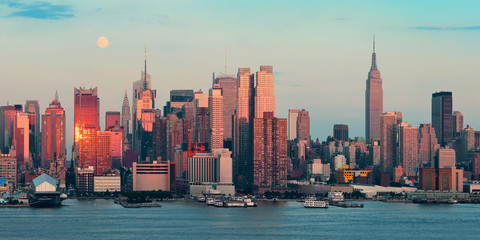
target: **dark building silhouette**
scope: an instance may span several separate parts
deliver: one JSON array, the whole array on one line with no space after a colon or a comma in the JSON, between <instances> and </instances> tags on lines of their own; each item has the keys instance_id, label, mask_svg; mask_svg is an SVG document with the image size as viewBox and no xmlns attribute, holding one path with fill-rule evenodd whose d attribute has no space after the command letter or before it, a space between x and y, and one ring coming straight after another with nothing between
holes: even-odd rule
<instances>
[{"instance_id":1,"label":"dark building silhouette","mask_svg":"<svg viewBox=\"0 0 480 240\"><path fill-rule=\"evenodd\" d=\"M250 192L253 182L253 152L252 145L254 106L254 75L250 72L250 68L239 68L237 76L237 108L235 116L233 117L234 125L233 135L234 143L233 141L234 173L234 180L237 192Z\"/></svg>"},{"instance_id":2,"label":"dark building silhouette","mask_svg":"<svg viewBox=\"0 0 480 240\"><path fill-rule=\"evenodd\" d=\"M453 128L452 105L452 92L446 92L442 91L438 92L432 94L432 124L436 134L439 143L443 148L446 144L453 139Z\"/></svg>"},{"instance_id":3,"label":"dark building silhouette","mask_svg":"<svg viewBox=\"0 0 480 240\"><path fill-rule=\"evenodd\" d=\"M344 124L335 124L333 128L333 135L335 139L343 141L348 141L349 139L349 134L348 125Z\"/></svg>"}]
</instances>

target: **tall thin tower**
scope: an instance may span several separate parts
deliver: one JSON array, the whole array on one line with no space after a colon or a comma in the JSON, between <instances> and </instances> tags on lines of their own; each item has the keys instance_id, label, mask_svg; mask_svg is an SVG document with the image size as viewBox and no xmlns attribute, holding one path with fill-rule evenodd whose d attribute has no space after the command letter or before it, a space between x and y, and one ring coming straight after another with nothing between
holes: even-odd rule
<instances>
[{"instance_id":1,"label":"tall thin tower","mask_svg":"<svg viewBox=\"0 0 480 240\"><path fill-rule=\"evenodd\" d=\"M376 61L375 44L375 37L373 40L373 46L372 61L371 68L368 75L368 79L366 80L365 103L365 131L366 139L367 143L380 140L380 118L383 112L383 96L382 81L379 70L378 70Z\"/></svg>"},{"instance_id":2,"label":"tall thin tower","mask_svg":"<svg viewBox=\"0 0 480 240\"><path fill-rule=\"evenodd\" d=\"M234 180L237 192L249 192L253 183L253 150L252 146L253 132L254 104L254 74L250 73L250 68L239 68L237 76L237 104L235 116L233 118L235 122L233 125L233 138L234 142L233 155L235 160L234 163Z\"/></svg>"},{"instance_id":3,"label":"tall thin tower","mask_svg":"<svg viewBox=\"0 0 480 240\"><path fill-rule=\"evenodd\" d=\"M144 69L145 73L143 76L142 85L141 89L136 89L136 95L134 101L136 102L133 123L134 123L133 130L132 145L137 152L141 156L141 160L145 160L148 151L151 151L150 146L153 140L152 135L154 116L155 100L156 94L156 90L152 90L148 81L147 66L146 48L145 46L144 65Z\"/></svg>"}]
</instances>

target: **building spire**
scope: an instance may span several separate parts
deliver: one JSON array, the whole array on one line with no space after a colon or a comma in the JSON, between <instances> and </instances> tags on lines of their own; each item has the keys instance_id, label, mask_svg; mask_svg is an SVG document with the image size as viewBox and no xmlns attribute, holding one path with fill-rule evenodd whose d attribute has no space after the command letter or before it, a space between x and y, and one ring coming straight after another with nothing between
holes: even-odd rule
<instances>
[{"instance_id":1,"label":"building spire","mask_svg":"<svg viewBox=\"0 0 480 240\"><path fill-rule=\"evenodd\" d=\"M373 35L373 53L375 53L375 35Z\"/></svg>"},{"instance_id":2,"label":"building spire","mask_svg":"<svg viewBox=\"0 0 480 240\"><path fill-rule=\"evenodd\" d=\"M373 46L372 61L371 70L375 70L379 69L377 67L376 59L375 46L375 35L373 35Z\"/></svg>"},{"instance_id":3,"label":"building spire","mask_svg":"<svg viewBox=\"0 0 480 240\"><path fill-rule=\"evenodd\" d=\"M144 75L143 88L144 90L148 89L147 74L147 63L146 46L146 42L145 40L145 44L144 61L144 66L145 64L144 69L145 67L144 71Z\"/></svg>"},{"instance_id":4,"label":"building spire","mask_svg":"<svg viewBox=\"0 0 480 240\"><path fill-rule=\"evenodd\" d=\"M127 93L127 88L125 88L125 93L123 101L123 107L128 106L129 106L129 103Z\"/></svg>"},{"instance_id":5,"label":"building spire","mask_svg":"<svg viewBox=\"0 0 480 240\"><path fill-rule=\"evenodd\" d=\"M59 101L58 93L57 89L55 95L55 100L58 101Z\"/></svg>"}]
</instances>

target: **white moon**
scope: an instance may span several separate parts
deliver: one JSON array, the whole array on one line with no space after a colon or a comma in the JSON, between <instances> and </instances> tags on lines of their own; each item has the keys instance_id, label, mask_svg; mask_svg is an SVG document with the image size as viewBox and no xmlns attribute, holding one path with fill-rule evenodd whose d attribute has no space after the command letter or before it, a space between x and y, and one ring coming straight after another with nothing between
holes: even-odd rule
<instances>
[{"instance_id":1,"label":"white moon","mask_svg":"<svg viewBox=\"0 0 480 240\"><path fill-rule=\"evenodd\" d=\"M103 37L99 37L97 40L97 46L100 48L105 48L109 45L109 41L108 38L101 36Z\"/></svg>"}]
</instances>

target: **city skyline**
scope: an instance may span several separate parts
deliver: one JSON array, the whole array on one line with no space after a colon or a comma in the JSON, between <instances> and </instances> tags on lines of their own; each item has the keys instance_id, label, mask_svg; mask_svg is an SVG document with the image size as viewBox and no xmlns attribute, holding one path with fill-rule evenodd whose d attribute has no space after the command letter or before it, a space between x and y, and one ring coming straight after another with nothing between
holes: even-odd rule
<instances>
[{"instance_id":1,"label":"city skyline","mask_svg":"<svg viewBox=\"0 0 480 240\"><path fill-rule=\"evenodd\" d=\"M264 37L254 42L239 36L250 31L256 32L261 29L249 28L254 22L239 24L241 10L249 9L255 13L262 9L268 9L265 2L253 5L212 3L216 8L192 13L190 9L179 10L175 3L158 3L166 9L177 9L177 13L161 17L150 10L141 16L125 22L130 27L139 24L141 28L132 30L136 39L125 38L129 31L121 31L110 22L120 19L114 13L123 12L127 7L138 8L129 4L94 6L90 3L75 3L59 10L55 7L64 4L46 3L46 11L33 4L4 2L0 3L6 14L3 23L8 29L0 37L7 45L22 46L5 51L3 79L15 79L22 73L19 81L1 81L1 104L24 104L26 100L39 100L40 112L44 111L52 99L53 91L57 90L66 113L67 129L66 136L68 153L73 139L73 99L70 93L75 86L98 87L100 102L100 126L104 126L105 111L121 111L125 87L131 102L131 85L143 68L143 50L146 39L149 58L149 72L152 78L152 89L157 89L156 108L161 109L167 100L171 89L201 89L207 93L212 72L220 73L225 71L225 48L227 61L227 73L234 75L239 67L250 67L256 71L258 65L274 65L276 105L276 117L285 118L289 109L304 108L310 112L312 139L324 139L331 134L331 127L337 123L349 124L351 137L364 136L364 114L363 91L368 69L371 62L371 34L376 33L377 64L382 71L384 95L384 111L402 111L405 120L417 127L422 123L430 123L430 94L443 90L453 92L453 111L460 111L465 117L465 125L478 126L479 117L470 103L476 102L474 64L479 58L467 47L472 35L478 34L478 29L470 20L475 15L463 6L449 6L454 10L465 10L462 15L439 16L426 9L428 17L418 15L410 21L395 13L382 23L366 18L368 13L333 11L320 17L315 15L312 21L299 17L286 25L299 24L297 29L288 28L295 33L281 31L274 22L267 22L266 27L270 27ZM232 18L224 23L216 23L215 27L227 24L234 28L227 28L228 36L218 41L205 36L201 41L187 40L184 36L200 34L192 20L196 17L203 22L217 22L207 13L217 13L220 18L227 13L215 10L222 7L232 10ZM297 15L311 5L312 9L329 9L330 4L313 2L295 4L284 2L275 6L275 11L280 15L289 9L289 16ZM390 12L396 7L407 11L406 4L381 3L378 7ZM108 37L111 45L99 49L95 44L100 35ZM72 27L82 33L77 39L61 31L67 27ZM86 16L106 24L86 29ZM265 20L268 15L283 23L273 12L267 11L264 16L255 15L254 20ZM6 89L23 89L25 94L16 94ZM41 83L38 87L30 88L32 79ZM436 2L443 10L447 11L445 2ZM169 37L164 32L179 31ZM372 3L368 2L359 8L368 8ZM38 11L37 15L28 13L28 9ZM363 26L354 30L349 25ZM429 44L434 37L439 43ZM315 34L307 34L317 26ZM180 21L181 17L187 15L187 19ZM211 56L204 62L204 56ZM207 4L200 9L209 8ZM58 42L59 37L66 37ZM155 31L159 25L161 30Z\"/></svg>"},{"instance_id":2,"label":"city skyline","mask_svg":"<svg viewBox=\"0 0 480 240\"><path fill-rule=\"evenodd\" d=\"M476 218L480 209L480 113L475 108L480 99L477 66L480 61L477 40L480 36L479 1L415 0L396 1L268 0L149 0L123 1L0 0L0 40L2 44L0 72L0 216L6 219L0 230L5 238L141 238L161 237L166 238L292 239L339 238L392 239L423 238L470 238L479 235Z\"/></svg>"}]
</instances>

